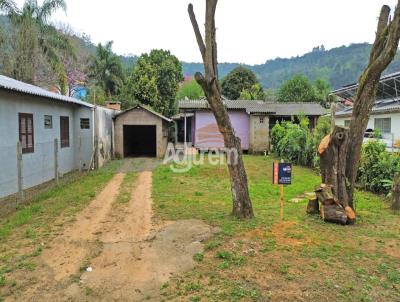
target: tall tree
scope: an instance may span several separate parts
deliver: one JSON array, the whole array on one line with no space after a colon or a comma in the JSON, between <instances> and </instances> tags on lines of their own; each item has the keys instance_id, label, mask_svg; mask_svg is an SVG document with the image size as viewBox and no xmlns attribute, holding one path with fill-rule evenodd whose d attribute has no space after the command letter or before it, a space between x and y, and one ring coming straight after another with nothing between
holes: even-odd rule
<instances>
[{"instance_id":1,"label":"tall tree","mask_svg":"<svg viewBox=\"0 0 400 302\"><path fill-rule=\"evenodd\" d=\"M240 100L265 100L266 98L266 96L262 86L260 86L262 85L257 83L250 87L250 88L242 90L239 97Z\"/></svg>"},{"instance_id":2,"label":"tall tree","mask_svg":"<svg viewBox=\"0 0 400 302\"><path fill-rule=\"evenodd\" d=\"M393 59L398 48L400 36L400 0L398 0L396 8L392 17L390 15L390 6L384 5L381 10L378 22L375 40L370 53L369 62L359 79L357 91L354 101L352 116L349 129L336 126L330 136L329 144L321 143L320 147L322 181L333 186L333 192L336 198L345 209L347 207L354 208L353 199L354 188L361 154L361 149L364 135L372 108L375 102L380 78L382 73Z\"/></svg>"},{"instance_id":3,"label":"tall tree","mask_svg":"<svg viewBox=\"0 0 400 302\"><path fill-rule=\"evenodd\" d=\"M316 92L312 84L306 76L299 74L297 74L282 84L282 85L278 91L278 100L281 102L313 102L317 100Z\"/></svg>"},{"instance_id":4,"label":"tall tree","mask_svg":"<svg viewBox=\"0 0 400 302\"><path fill-rule=\"evenodd\" d=\"M10 0L0 0L0 13L6 13L7 15L14 14L15 14L17 10L17 6L16 6L14 1ZM4 33L0 27L0 46L4 41Z\"/></svg>"},{"instance_id":5,"label":"tall tree","mask_svg":"<svg viewBox=\"0 0 400 302\"><path fill-rule=\"evenodd\" d=\"M142 103L152 106L157 111L167 116L172 116L176 110L176 96L178 89L178 85L183 79L181 64L177 58L168 51L160 49L156 49L147 54L143 54L137 61L133 71L133 78L135 83L133 92L135 97Z\"/></svg>"},{"instance_id":6,"label":"tall tree","mask_svg":"<svg viewBox=\"0 0 400 302\"><path fill-rule=\"evenodd\" d=\"M242 91L247 89L251 89L252 85L259 84L256 76L251 70L247 68L242 66L238 66L231 71L228 75L222 79L221 84L222 91L222 95L230 99L235 100L239 98Z\"/></svg>"},{"instance_id":7,"label":"tall tree","mask_svg":"<svg viewBox=\"0 0 400 302\"><path fill-rule=\"evenodd\" d=\"M113 42L109 41L104 45L98 44L96 51L96 55L94 56L93 61L90 67L90 77L94 80L95 84L103 90L107 97L111 97L117 94L118 90L122 86L124 77L122 65L120 58L112 52L112 46Z\"/></svg>"},{"instance_id":8,"label":"tall tree","mask_svg":"<svg viewBox=\"0 0 400 302\"><path fill-rule=\"evenodd\" d=\"M195 80L191 78L181 84L178 90L176 98L177 100L181 100L187 98L193 100L199 99L203 97L204 97L204 93L201 87Z\"/></svg>"},{"instance_id":9,"label":"tall tree","mask_svg":"<svg viewBox=\"0 0 400 302\"><path fill-rule=\"evenodd\" d=\"M15 9L9 11L12 23L18 28L17 47L14 71L14 75L17 79L35 84L37 81L37 71L43 57L50 67L57 75L60 80L60 86L65 80L66 72L62 60L63 56L75 57L74 50L70 43L68 37L62 34L49 23L49 19L58 9L66 10L66 4L64 0L45 0L40 7L36 0L26 0L21 10Z\"/></svg>"},{"instance_id":10,"label":"tall tree","mask_svg":"<svg viewBox=\"0 0 400 302\"><path fill-rule=\"evenodd\" d=\"M233 203L232 213L235 217L242 218L252 218L254 215L251 201L249 196L247 176L242 158L240 138L236 136L229 117L227 110L222 101L217 71L217 50L215 20L215 13L217 4L217 0L206 0L205 31L205 40L203 40L193 9L193 5L189 3L188 11L203 61L204 65L205 75L203 76L199 71L195 75L195 79L203 89L208 102L217 122L219 130L223 136L225 146L228 150L235 151L236 154L228 153L228 168L230 176L231 188Z\"/></svg>"},{"instance_id":11,"label":"tall tree","mask_svg":"<svg viewBox=\"0 0 400 302\"><path fill-rule=\"evenodd\" d=\"M330 84L325 80L320 78L317 78L314 83L314 85L316 93L317 101L322 105L326 107L328 105L329 99L328 101L328 96L331 90Z\"/></svg>"}]
</instances>

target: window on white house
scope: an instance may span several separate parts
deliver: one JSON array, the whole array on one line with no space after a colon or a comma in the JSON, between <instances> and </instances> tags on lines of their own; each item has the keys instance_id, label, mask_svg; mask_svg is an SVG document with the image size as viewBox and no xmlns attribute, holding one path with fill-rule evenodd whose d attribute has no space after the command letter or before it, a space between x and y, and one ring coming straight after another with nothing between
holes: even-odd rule
<instances>
[{"instance_id":1,"label":"window on white house","mask_svg":"<svg viewBox=\"0 0 400 302\"><path fill-rule=\"evenodd\" d=\"M350 120L345 120L344 123L344 127L349 128L350 126Z\"/></svg>"},{"instance_id":2,"label":"window on white house","mask_svg":"<svg viewBox=\"0 0 400 302\"><path fill-rule=\"evenodd\" d=\"M375 118L374 123L374 127L375 129L379 129L382 133L391 133L391 118Z\"/></svg>"},{"instance_id":3,"label":"window on white house","mask_svg":"<svg viewBox=\"0 0 400 302\"><path fill-rule=\"evenodd\" d=\"M80 128L83 129L90 129L90 122L89 118L81 118L80 121Z\"/></svg>"},{"instance_id":4,"label":"window on white house","mask_svg":"<svg viewBox=\"0 0 400 302\"><path fill-rule=\"evenodd\" d=\"M60 136L61 148L69 147L70 146L69 129L69 117L65 116L60 116Z\"/></svg>"},{"instance_id":5,"label":"window on white house","mask_svg":"<svg viewBox=\"0 0 400 302\"><path fill-rule=\"evenodd\" d=\"M33 114L27 113L20 113L18 114L19 120L19 140L21 143L22 149L22 153L33 153L34 151L34 135L33 118Z\"/></svg>"},{"instance_id":6,"label":"window on white house","mask_svg":"<svg viewBox=\"0 0 400 302\"><path fill-rule=\"evenodd\" d=\"M51 129L53 128L53 124L52 117L51 115L44 115L44 125L45 129Z\"/></svg>"},{"instance_id":7,"label":"window on white house","mask_svg":"<svg viewBox=\"0 0 400 302\"><path fill-rule=\"evenodd\" d=\"M259 117L259 121L261 124L264 123L264 117L260 116L262 117Z\"/></svg>"}]
</instances>

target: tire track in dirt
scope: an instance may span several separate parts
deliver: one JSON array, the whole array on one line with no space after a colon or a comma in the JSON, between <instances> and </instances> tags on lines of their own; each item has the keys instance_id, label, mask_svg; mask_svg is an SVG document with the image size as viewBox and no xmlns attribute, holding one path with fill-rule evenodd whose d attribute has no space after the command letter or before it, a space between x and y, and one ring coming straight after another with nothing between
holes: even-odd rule
<instances>
[{"instance_id":1,"label":"tire track in dirt","mask_svg":"<svg viewBox=\"0 0 400 302\"><path fill-rule=\"evenodd\" d=\"M82 211L78 213L73 223L67 226L61 236L53 240L49 248L45 249L40 257L42 264L33 274L37 282L26 288L17 300L31 301L160 301L160 288L172 275L187 271L194 267L193 255L203 250L202 242L218 231L200 220L184 220L173 222L156 223L152 216L152 170L157 164L154 160L144 159L125 160L120 172L116 174L96 198ZM127 204L115 203L126 172L139 172L132 190L130 200ZM90 265L94 269L90 272L79 270ZM131 168L139 163L141 169Z\"/></svg>"},{"instance_id":2,"label":"tire track in dirt","mask_svg":"<svg viewBox=\"0 0 400 302\"><path fill-rule=\"evenodd\" d=\"M89 254L90 247L86 242L95 241L97 236L96 233L102 226L103 221L109 212L113 203L117 196L125 174L123 173L117 173L95 199L81 212L77 215L74 223L65 229L64 233L53 242L50 248L45 250L42 254L42 258L47 265L54 271L54 277L56 281L62 280L70 275L77 273L83 262Z\"/></svg>"},{"instance_id":3,"label":"tire track in dirt","mask_svg":"<svg viewBox=\"0 0 400 302\"><path fill-rule=\"evenodd\" d=\"M103 226L100 237L100 241L106 244L108 243L127 242L137 242L145 240L149 235L152 228L152 201L151 197L152 179L152 171L144 171L139 173L128 205L121 210L119 209L112 213L111 220L107 221Z\"/></svg>"}]
</instances>

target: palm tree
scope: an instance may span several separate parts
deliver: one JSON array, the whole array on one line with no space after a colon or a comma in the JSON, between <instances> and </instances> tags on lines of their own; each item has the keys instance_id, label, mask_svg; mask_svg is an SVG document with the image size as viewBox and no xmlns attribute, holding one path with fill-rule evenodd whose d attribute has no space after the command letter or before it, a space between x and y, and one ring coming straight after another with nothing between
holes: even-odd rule
<instances>
[{"instance_id":1,"label":"palm tree","mask_svg":"<svg viewBox=\"0 0 400 302\"><path fill-rule=\"evenodd\" d=\"M59 80L65 79L65 69L62 58L67 56L71 57L75 57L74 50L67 36L62 34L58 31L49 23L49 19L53 13L59 9L66 10L66 5L65 0L45 0L40 7L36 0L26 0L21 10L15 9L9 11L9 15L12 22L18 29L18 33L16 55L16 61L14 69L14 76L20 80L32 83L36 82L37 71L41 61L45 61L56 75ZM5 2L11 0L0 0ZM60 86L62 86L62 82L60 80Z\"/></svg>"},{"instance_id":2,"label":"palm tree","mask_svg":"<svg viewBox=\"0 0 400 302\"><path fill-rule=\"evenodd\" d=\"M100 87L106 94L109 97L116 94L123 83L124 75L121 61L119 57L112 52L112 46L113 42L109 41L104 45L98 44L95 57L94 57L92 65L90 67L91 71L90 76L94 80L96 85Z\"/></svg>"},{"instance_id":3,"label":"palm tree","mask_svg":"<svg viewBox=\"0 0 400 302\"><path fill-rule=\"evenodd\" d=\"M11 14L16 12L17 11L17 7L14 1L10 0L0 0L0 12L3 12L7 14Z\"/></svg>"},{"instance_id":4,"label":"palm tree","mask_svg":"<svg viewBox=\"0 0 400 302\"><path fill-rule=\"evenodd\" d=\"M0 0L0 13L6 13L7 15L11 15L17 12L17 8L15 2L11 0ZM0 46L4 41L4 33L0 27Z\"/></svg>"}]
</instances>

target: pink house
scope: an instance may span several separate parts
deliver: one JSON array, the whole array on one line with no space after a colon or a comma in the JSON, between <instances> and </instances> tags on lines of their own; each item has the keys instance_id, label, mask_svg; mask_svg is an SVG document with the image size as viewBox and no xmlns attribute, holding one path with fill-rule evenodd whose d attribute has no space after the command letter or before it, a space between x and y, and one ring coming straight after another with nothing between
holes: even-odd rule
<instances>
[{"instance_id":1,"label":"pink house","mask_svg":"<svg viewBox=\"0 0 400 302\"><path fill-rule=\"evenodd\" d=\"M311 128L315 126L318 117L325 114L326 110L320 105L316 103L285 103L243 100L224 100L233 126L237 135L241 140L241 145L243 150L255 153L262 152L269 149L269 133L276 121L287 120L302 113L310 119ZM216 121L213 114L210 109L206 100L181 100L178 105L180 113L173 117L177 126L177 133L176 142L181 143L185 142L200 150L207 150L213 148L222 148L224 145L223 138L219 131Z\"/></svg>"}]
</instances>

